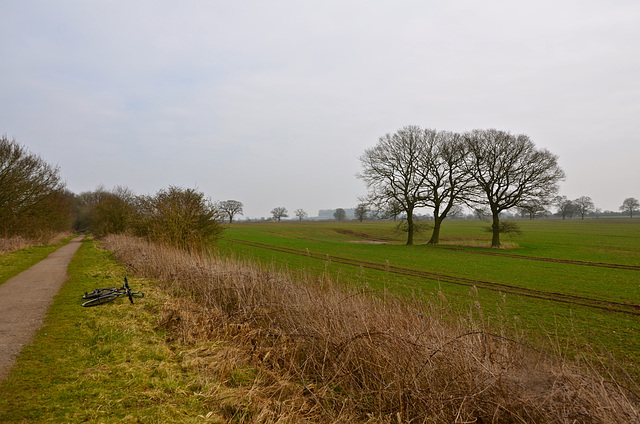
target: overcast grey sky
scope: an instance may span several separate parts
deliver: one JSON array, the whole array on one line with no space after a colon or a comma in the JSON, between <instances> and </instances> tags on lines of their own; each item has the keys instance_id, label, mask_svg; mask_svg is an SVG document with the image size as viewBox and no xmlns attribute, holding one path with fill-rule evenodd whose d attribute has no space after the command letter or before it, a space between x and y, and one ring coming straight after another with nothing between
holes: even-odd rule
<instances>
[{"instance_id":1,"label":"overcast grey sky","mask_svg":"<svg viewBox=\"0 0 640 424\"><path fill-rule=\"evenodd\" d=\"M354 207L367 188L354 175L361 170L358 157L382 136L409 124L455 132L489 127L529 135L536 144L557 154L567 177L560 192L570 198L589 195L600 209L617 210L625 197L640 197L640 3L636 0L441 1L325 0L321 2L287 0L191 1L146 0L142 1L0 1L0 133L12 137L60 168L70 190L77 193L103 186L125 185L138 194L150 194L170 185L197 188L215 200L237 199L245 204L245 217L268 217L273 207L302 208L314 217L319 209Z\"/></svg>"}]
</instances>

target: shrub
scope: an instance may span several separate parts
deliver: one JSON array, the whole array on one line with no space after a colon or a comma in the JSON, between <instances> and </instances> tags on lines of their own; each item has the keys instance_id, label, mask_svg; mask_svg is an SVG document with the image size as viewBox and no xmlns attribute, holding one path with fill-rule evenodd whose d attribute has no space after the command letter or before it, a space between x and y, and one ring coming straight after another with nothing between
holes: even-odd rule
<instances>
[{"instance_id":1,"label":"shrub","mask_svg":"<svg viewBox=\"0 0 640 424\"><path fill-rule=\"evenodd\" d=\"M211 201L205 198L204 194L193 189L187 189L171 186L167 189L162 189L153 197L148 196L140 198L141 219L138 228L138 234L147 237L152 241L190 251L202 251L216 241L224 230L221 224L222 217Z\"/></svg>"},{"instance_id":2,"label":"shrub","mask_svg":"<svg viewBox=\"0 0 640 424\"><path fill-rule=\"evenodd\" d=\"M139 214L139 210L136 204L138 199L127 188L118 187L111 192L107 192L103 193L102 198L93 208L91 227L95 235L101 237L110 234L122 234L133 230L138 224Z\"/></svg>"}]
</instances>

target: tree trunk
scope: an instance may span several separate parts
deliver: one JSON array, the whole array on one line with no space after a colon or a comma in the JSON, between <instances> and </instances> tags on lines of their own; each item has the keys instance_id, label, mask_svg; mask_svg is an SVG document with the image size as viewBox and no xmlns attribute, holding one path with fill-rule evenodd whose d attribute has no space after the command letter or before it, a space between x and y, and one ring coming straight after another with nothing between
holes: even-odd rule
<instances>
[{"instance_id":1,"label":"tree trunk","mask_svg":"<svg viewBox=\"0 0 640 424\"><path fill-rule=\"evenodd\" d=\"M413 215L413 208L408 208L407 211L407 228L408 236L406 245L413 245L414 228Z\"/></svg>"},{"instance_id":2,"label":"tree trunk","mask_svg":"<svg viewBox=\"0 0 640 424\"><path fill-rule=\"evenodd\" d=\"M428 244L433 245L435 245L439 243L439 236L441 225L443 219L434 216L434 226L432 235L428 243Z\"/></svg>"},{"instance_id":3,"label":"tree trunk","mask_svg":"<svg viewBox=\"0 0 640 424\"><path fill-rule=\"evenodd\" d=\"M492 233L493 233L492 239L492 243L491 247L496 248L500 247L500 225L498 213L494 212L493 215Z\"/></svg>"}]
</instances>

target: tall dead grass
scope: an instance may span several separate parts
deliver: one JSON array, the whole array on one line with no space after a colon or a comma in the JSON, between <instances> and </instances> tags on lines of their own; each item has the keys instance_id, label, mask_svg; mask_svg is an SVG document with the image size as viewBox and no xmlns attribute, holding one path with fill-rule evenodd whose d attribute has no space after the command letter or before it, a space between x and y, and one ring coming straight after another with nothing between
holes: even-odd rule
<instances>
[{"instance_id":1,"label":"tall dead grass","mask_svg":"<svg viewBox=\"0 0 640 424\"><path fill-rule=\"evenodd\" d=\"M265 271L247 263L187 254L123 236L108 236L103 244L138 275L156 279L180 296L162 311L161 321L181 343L192 344L211 339L222 341L226 347L221 354L211 356L208 366L201 368L219 376L238 378L234 361L252 365L246 376L251 382L242 422L301 422L486 423L607 423L640 422L639 409L640 401L636 393L608 380L591 369L554 359L506 335L505 329L490 330L478 305L466 316L454 315L446 304L446 300L429 302L376 295L360 288L349 290L325 278L308 278L295 281L283 273Z\"/></svg>"},{"instance_id":2,"label":"tall dead grass","mask_svg":"<svg viewBox=\"0 0 640 424\"><path fill-rule=\"evenodd\" d=\"M11 237L5 238L0 238L0 253L7 253L13 251L22 249L33 245L34 243L27 239L23 237L19 236L15 236Z\"/></svg>"},{"instance_id":3,"label":"tall dead grass","mask_svg":"<svg viewBox=\"0 0 640 424\"><path fill-rule=\"evenodd\" d=\"M0 253L7 253L12 251L19 250L29 247L38 245L55 244L59 243L63 239L71 235L71 233L63 232L61 233L48 233L36 238L28 238L21 236L15 236L3 238L0 238Z\"/></svg>"}]
</instances>

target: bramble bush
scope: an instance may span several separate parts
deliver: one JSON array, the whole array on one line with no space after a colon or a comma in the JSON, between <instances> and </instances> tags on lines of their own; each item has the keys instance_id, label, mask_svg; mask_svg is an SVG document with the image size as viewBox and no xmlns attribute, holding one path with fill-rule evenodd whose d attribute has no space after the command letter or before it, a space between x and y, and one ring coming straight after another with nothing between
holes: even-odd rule
<instances>
[{"instance_id":1,"label":"bramble bush","mask_svg":"<svg viewBox=\"0 0 640 424\"><path fill-rule=\"evenodd\" d=\"M204 197L204 194L193 189L187 189L171 186L167 189L162 189L154 196L142 197L140 201L140 220L137 231L138 235L147 237L151 241L189 251L202 251L214 243L220 236L223 230L221 214L210 200Z\"/></svg>"},{"instance_id":2,"label":"bramble bush","mask_svg":"<svg viewBox=\"0 0 640 424\"><path fill-rule=\"evenodd\" d=\"M101 238L113 234L121 234L134 235L145 238L152 242L194 252L200 252L214 244L223 231L221 211L202 193L197 190L171 186L160 190L154 196L135 196L128 188L118 187L110 191L100 188L92 193L84 193L78 196L82 213L82 225L87 227L96 236Z\"/></svg>"}]
</instances>

